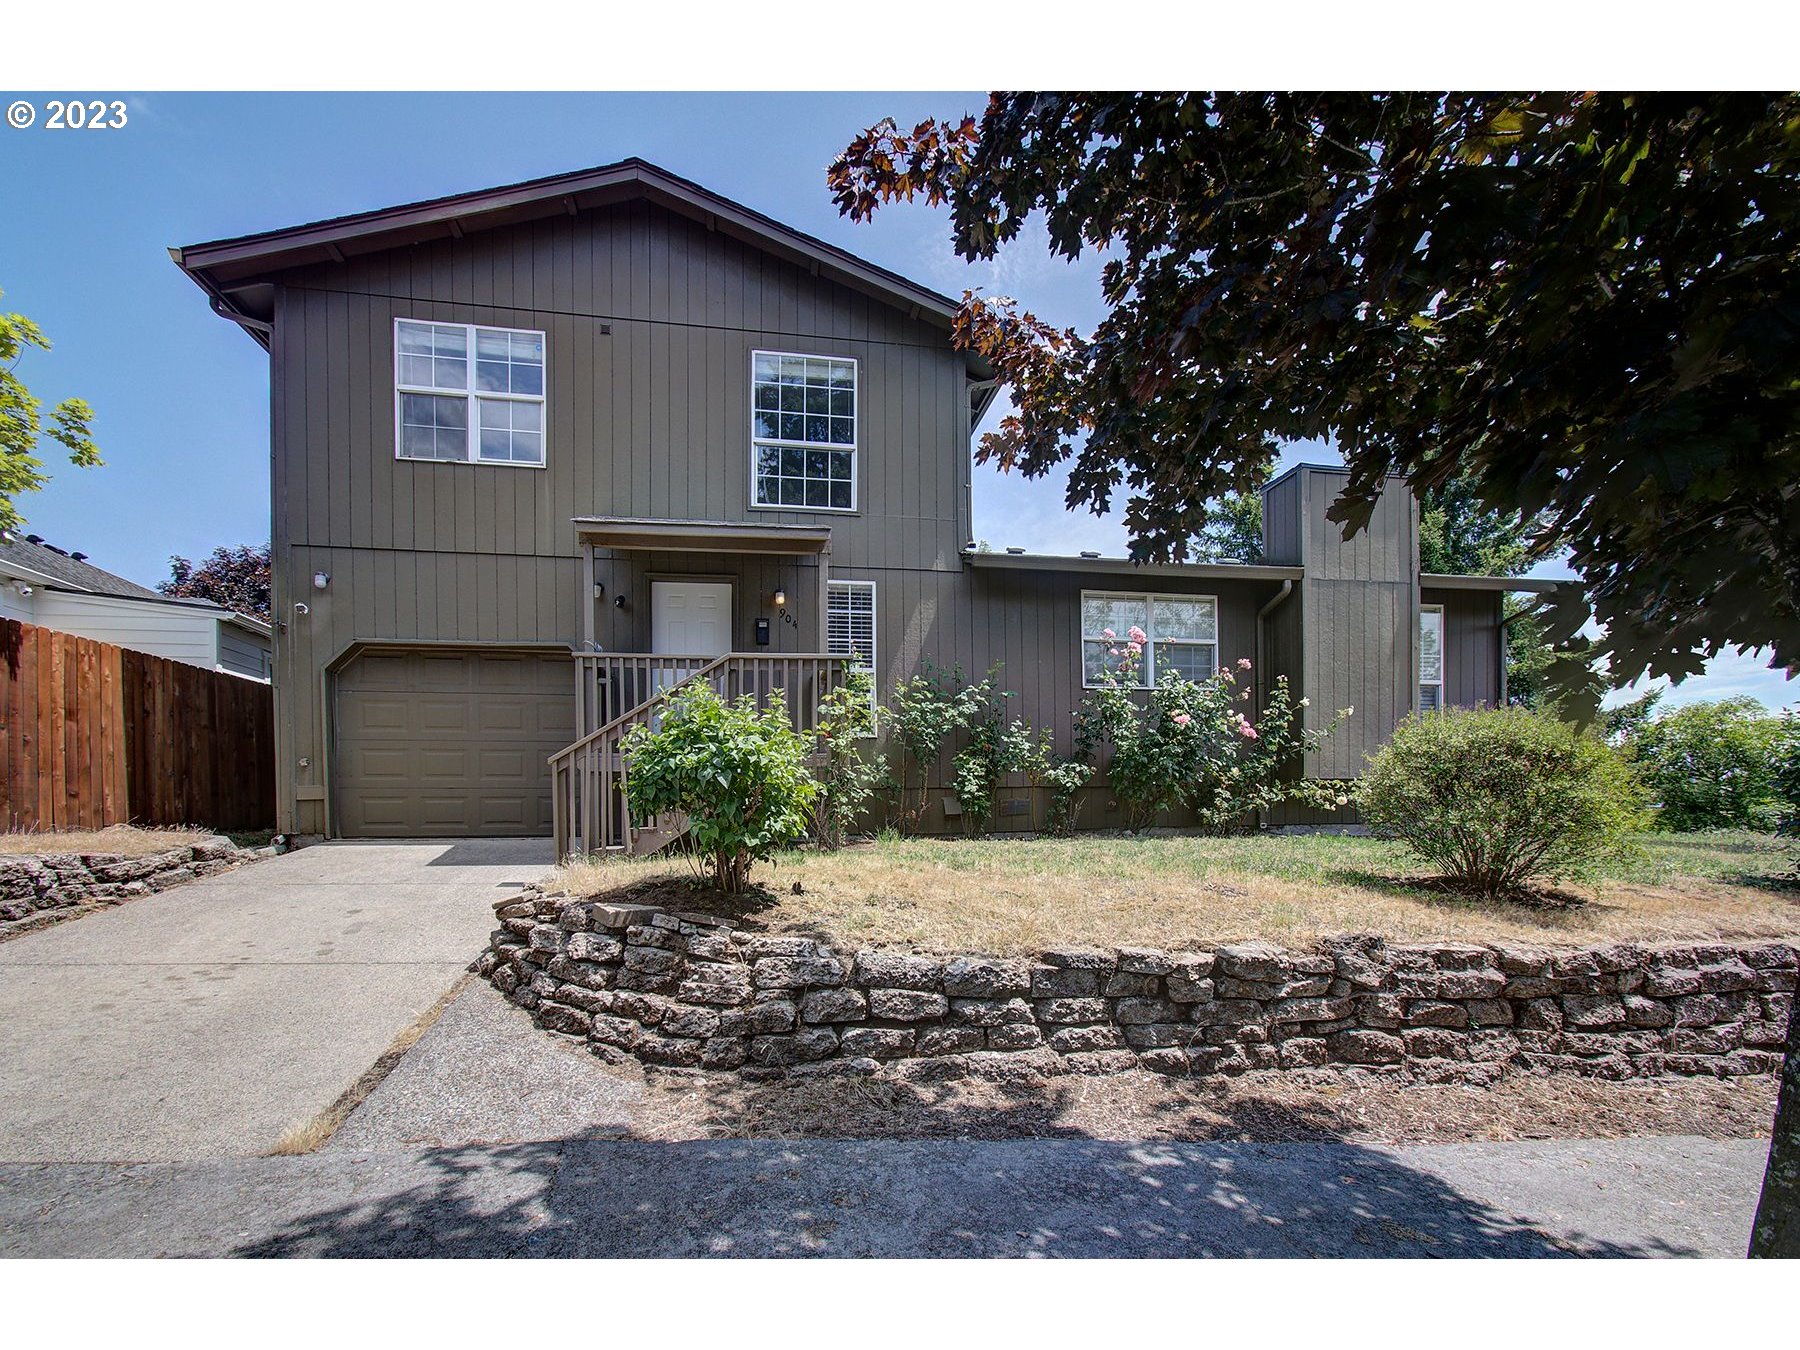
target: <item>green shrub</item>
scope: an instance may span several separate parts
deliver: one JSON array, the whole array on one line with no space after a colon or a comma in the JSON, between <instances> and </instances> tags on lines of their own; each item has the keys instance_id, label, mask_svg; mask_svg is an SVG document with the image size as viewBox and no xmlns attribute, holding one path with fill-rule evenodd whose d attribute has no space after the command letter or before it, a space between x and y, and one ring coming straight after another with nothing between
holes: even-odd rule
<instances>
[{"instance_id":1,"label":"green shrub","mask_svg":"<svg viewBox=\"0 0 1800 1350\"><path fill-rule=\"evenodd\" d=\"M893 787L896 797L896 822L903 832L914 833L925 815L929 776L943 751L954 737L969 729L994 701L997 666L975 685L967 682L960 667L945 671L926 660L919 672L896 687L889 711L891 735L900 753L900 766Z\"/></svg>"},{"instance_id":2,"label":"green shrub","mask_svg":"<svg viewBox=\"0 0 1800 1350\"><path fill-rule=\"evenodd\" d=\"M1457 710L1413 715L1400 723L1388 745L1372 758L1356 797L1364 818L1376 835L1400 840L1451 879L1489 898L1520 890L1532 877L1585 879L1623 852L1630 836L1646 824L1645 794L1630 766L1597 736L1582 733L1545 712L1507 708L1494 710Z\"/></svg>"},{"instance_id":3,"label":"green shrub","mask_svg":"<svg viewBox=\"0 0 1800 1350\"><path fill-rule=\"evenodd\" d=\"M820 701L817 734L824 761L816 774L821 788L813 806L813 834L819 846L832 851L842 847L851 826L861 815L884 772L884 765L864 752L879 729L883 710L872 701L872 679L865 670L851 669L845 681Z\"/></svg>"},{"instance_id":4,"label":"green shrub","mask_svg":"<svg viewBox=\"0 0 1800 1350\"><path fill-rule=\"evenodd\" d=\"M752 862L803 837L820 787L804 764L813 747L812 739L792 730L784 701L777 693L765 711L758 713L753 695L725 704L705 681L695 681L665 698L656 726L639 725L626 737L621 750L628 759L627 800L633 822L640 825L659 814L684 813L689 819L689 837L698 856L706 860L714 885L726 893L738 894L747 887Z\"/></svg>"},{"instance_id":5,"label":"green shrub","mask_svg":"<svg viewBox=\"0 0 1800 1350\"><path fill-rule=\"evenodd\" d=\"M1065 837L1074 833L1078 808L1077 794L1093 775L1094 767L1080 756L1062 758L1055 753L1051 732L1046 728L1033 737L1027 731L1021 739L1021 767L1034 787L1045 793L1044 832L1052 836Z\"/></svg>"},{"instance_id":6,"label":"green shrub","mask_svg":"<svg viewBox=\"0 0 1800 1350\"><path fill-rule=\"evenodd\" d=\"M1245 658L1198 683L1168 673L1146 696L1130 689L1141 650L1141 636L1135 628L1113 655L1119 667L1106 683L1089 693L1076 717L1076 756L1086 758L1104 744L1112 747L1105 773L1130 829L1145 829L1162 809L1179 804L1193 810L1205 830L1220 834L1242 826L1254 811L1292 801L1330 809L1347 803L1336 785L1296 779L1288 772L1303 754L1317 749L1353 710L1341 709L1323 729L1307 730L1300 725L1307 700L1291 701L1285 677L1278 677L1261 714L1253 719L1247 709L1255 691L1247 681L1252 664Z\"/></svg>"},{"instance_id":7,"label":"green shrub","mask_svg":"<svg viewBox=\"0 0 1800 1350\"><path fill-rule=\"evenodd\" d=\"M1731 828L1773 830L1782 816L1782 794L1778 780L1787 739L1781 719L1769 716L1760 703L1747 697L1688 705L1636 726L1624 741L1626 754L1638 764L1641 778L1660 805L1660 825L1675 832Z\"/></svg>"}]
</instances>

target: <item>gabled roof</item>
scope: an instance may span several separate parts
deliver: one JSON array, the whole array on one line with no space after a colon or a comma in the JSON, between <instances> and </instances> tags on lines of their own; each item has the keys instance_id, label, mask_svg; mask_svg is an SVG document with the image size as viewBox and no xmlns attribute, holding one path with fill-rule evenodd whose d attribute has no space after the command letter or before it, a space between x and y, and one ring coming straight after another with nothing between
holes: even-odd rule
<instances>
[{"instance_id":1,"label":"gabled roof","mask_svg":"<svg viewBox=\"0 0 1800 1350\"><path fill-rule=\"evenodd\" d=\"M85 555L72 554L47 544L40 537L0 534L0 569L17 569L20 573L67 589L127 598L161 600L165 598L155 591L106 571L85 560Z\"/></svg>"},{"instance_id":2,"label":"gabled roof","mask_svg":"<svg viewBox=\"0 0 1800 1350\"><path fill-rule=\"evenodd\" d=\"M470 233L642 199L647 200L948 329L958 302L642 160L634 157L614 164L334 218L288 228L170 249L171 258L212 297L214 310L236 321L266 347L272 293L267 279L282 271Z\"/></svg>"}]
</instances>

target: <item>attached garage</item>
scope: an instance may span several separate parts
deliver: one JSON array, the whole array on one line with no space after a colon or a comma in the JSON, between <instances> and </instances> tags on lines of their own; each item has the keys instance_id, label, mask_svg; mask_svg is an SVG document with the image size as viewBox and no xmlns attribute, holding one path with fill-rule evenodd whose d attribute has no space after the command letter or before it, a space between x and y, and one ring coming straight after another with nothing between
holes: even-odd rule
<instances>
[{"instance_id":1,"label":"attached garage","mask_svg":"<svg viewBox=\"0 0 1800 1350\"><path fill-rule=\"evenodd\" d=\"M333 691L335 832L343 837L362 838L549 835L552 827L548 756L574 740L573 670L567 653L449 650L363 651L337 672Z\"/></svg>"}]
</instances>

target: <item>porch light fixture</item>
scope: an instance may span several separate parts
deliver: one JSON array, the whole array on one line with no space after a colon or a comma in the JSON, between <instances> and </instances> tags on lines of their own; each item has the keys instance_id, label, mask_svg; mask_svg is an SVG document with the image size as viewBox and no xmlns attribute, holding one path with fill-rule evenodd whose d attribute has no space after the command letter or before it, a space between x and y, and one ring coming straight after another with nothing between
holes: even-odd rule
<instances>
[{"instance_id":1,"label":"porch light fixture","mask_svg":"<svg viewBox=\"0 0 1800 1350\"><path fill-rule=\"evenodd\" d=\"M775 607L779 609L785 609L787 602L787 596L784 588L777 588L774 593L773 600Z\"/></svg>"},{"instance_id":2,"label":"porch light fixture","mask_svg":"<svg viewBox=\"0 0 1800 1350\"><path fill-rule=\"evenodd\" d=\"M322 570L314 573L312 577L312 584L315 590L323 591L328 588L330 581L330 574Z\"/></svg>"},{"instance_id":3,"label":"porch light fixture","mask_svg":"<svg viewBox=\"0 0 1800 1350\"><path fill-rule=\"evenodd\" d=\"M625 594L621 593L615 597L614 602L615 607L622 610L627 607L627 598Z\"/></svg>"}]
</instances>

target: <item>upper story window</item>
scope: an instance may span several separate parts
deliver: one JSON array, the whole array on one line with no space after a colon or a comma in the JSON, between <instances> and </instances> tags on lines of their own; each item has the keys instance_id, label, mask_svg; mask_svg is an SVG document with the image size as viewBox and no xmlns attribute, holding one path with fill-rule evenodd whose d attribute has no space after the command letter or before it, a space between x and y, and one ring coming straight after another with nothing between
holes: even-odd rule
<instances>
[{"instance_id":1,"label":"upper story window","mask_svg":"<svg viewBox=\"0 0 1800 1350\"><path fill-rule=\"evenodd\" d=\"M761 507L850 510L856 507L857 367L856 360L758 351L753 353L752 388L752 504Z\"/></svg>"},{"instance_id":2,"label":"upper story window","mask_svg":"<svg viewBox=\"0 0 1800 1350\"><path fill-rule=\"evenodd\" d=\"M397 422L397 454L399 458L539 466L545 463L545 337L541 331L507 329L397 319L395 335Z\"/></svg>"},{"instance_id":3,"label":"upper story window","mask_svg":"<svg viewBox=\"0 0 1800 1350\"><path fill-rule=\"evenodd\" d=\"M1443 707L1443 652L1442 648L1444 613L1442 606L1422 606L1419 615L1418 652L1418 708L1422 711L1436 711Z\"/></svg>"},{"instance_id":4,"label":"upper story window","mask_svg":"<svg viewBox=\"0 0 1800 1350\"><path fill-rule=\"evenodd\" d=\"M1083 591L1081 597L1081 629L1084 685L1093 686L1132 667L1134 687L1150 688L1169 672L1196 683L1211 678L1217 671L1217 602L1215 597ZM1141 653L1134 657L1129 650L1134 627L1145 635Z\"/></svg>"}]
</instances>

